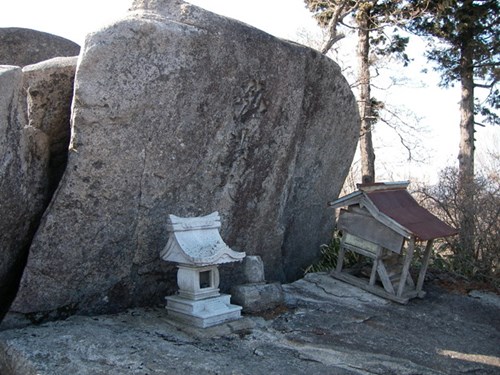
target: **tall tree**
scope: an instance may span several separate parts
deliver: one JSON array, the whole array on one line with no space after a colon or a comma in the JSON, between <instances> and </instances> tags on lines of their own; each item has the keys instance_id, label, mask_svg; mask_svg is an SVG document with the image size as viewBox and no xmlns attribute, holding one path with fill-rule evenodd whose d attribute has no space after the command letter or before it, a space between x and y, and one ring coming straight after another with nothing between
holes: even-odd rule
<instances>
[{"instance_id":1,"label":"tall tree","mask_svg":"<svg viewBox=\"0 0 500 375\"><path fill-rule=\"evenodd\" d=\"M372 124L374 119L372 113L370 62L370 30L374 27L371 15L373 6L373 2L365 2L358 5L358 11L356 15L356 22L358 26L358 47L357 52L358 68L359 99L358 103L361 122L360 145L362 183L371 183L375 182L375 155L372 136Z\"/></svg>"},{"instance_id":2,"label":"tall tree","mask_svg":"<svg viewBox=\"0 0 500 375\"><path fill-rule=\"evenodd\" d=\"M500 72L499 50L500 42L499 27L500 23L498 0L410 0L410 7L423 9L424 13L409 22L409 29L417 34L429 37L435 41L427 53L428 58L437 63L437 68L442 74L442 85L447 86L459 83L461 88L460 113L460 139L458 159L459 163L459 179L460 197L463 207L460 223L460 244L466 253L472 254L475 240L474 223L474 136L477 115L483 115L485 121L496 125L500 124L499 118L495 111L499 109L500 101L498 83ZM489 89L487 98L482 104L475 100L477 88Z\"/></svg>"},{"instance_id":3,"label":"tall tree","mask_svg":"<svg viewBox=\"0 0 500 375\"><path fill-rule=\"evenodd\" d=\"M409 38L402 38L395 32L389 38L384 30L388 26L394 26L399 22L403 8L401 2L390 0L304 0L308 8L314 15L320 26L327 30L328 36L321 49L322 54L326 54L336 42L345 37L340 28L349 28L357 30L358 43L357 50L358 72L357 84L359 91L358 104L361 121L360 128L360 147L362 183L375 182L375 154L373 145L372 134L373 125L377 119L378 115L377 108L379 104L371 95L371 74L370 69L374 56L381 55L396 54L407 62L409 58L403 53Z\"/></svg>"}]
</instances>

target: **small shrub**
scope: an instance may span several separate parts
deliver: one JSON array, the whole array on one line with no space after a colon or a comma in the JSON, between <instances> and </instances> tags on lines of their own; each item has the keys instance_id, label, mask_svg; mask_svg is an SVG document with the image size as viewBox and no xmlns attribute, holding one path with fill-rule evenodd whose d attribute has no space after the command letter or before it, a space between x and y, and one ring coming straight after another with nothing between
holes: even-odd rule
<instances>
[{"instance_id":1,"label":"small shrub","mask_svg":"<svg viewBox=\"0 0 500 375\"><path fill-rule=\"evenodd\" d=\"M489 282L496 287L500 287L500 272L499 268L500 246L500 182L497 175L485 177L480 175L474 179L472 188L473 194L473 235L464 242L462 236L453 236L437 242L435 246L436 250L432 266L472 280ZM460 187L458 176L458 169L449 167L441 171L439 183L434 186L420 187L417 192L421 204L441 219L454 227L458 228L465 213L466 206L463 201L463 193Z\"/></svg>"},{"instance_id":2,"label":"small shrub","mask_svg":"<svg viewBox=\"0 0 500 375\"><path fill-rule=\"evenodd\" d=\"M331 241L327 244L321 245L320 250L320 258L318 262L311 265L305 269L304 274L316 272L326 272L331 270L335 268L337 264L338 255L340 250L340 244L342 236L341 231L334 231ZM360 256L347 250L344 259L344 267L348 268L354 265L359 264L360 260Z\"/></svg>"}]
</instances>

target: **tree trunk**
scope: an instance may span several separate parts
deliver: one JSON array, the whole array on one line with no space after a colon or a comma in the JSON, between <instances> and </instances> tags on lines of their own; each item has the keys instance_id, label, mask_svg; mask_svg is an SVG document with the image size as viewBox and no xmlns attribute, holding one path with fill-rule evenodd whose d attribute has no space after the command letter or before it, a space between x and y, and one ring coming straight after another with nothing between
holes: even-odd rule
<instances>
[{"instance_id":1,"label":"tree trunk","mask_svg":"<svg viewBox=\"0 0 500 375\"><path fill-rule=\"evenodd\" d=\"M370 82L370 74L369 53L370 49L369 38L370 23L369 16L369 9L361 9L357 19L358 25L358 46L357 55L359 67L358 73L359 87L359 99L358 103L361 120L360 144L362 183L371 183L375 182L375 155L372 140L372 122L373 118L371 105Z\"/></svg>"},{"instance_id":2,"label":"tree trunk","mask_svg":"<svg viewBox=\"0 0 500 375\"><path fill-rule=\"evenodd\" d=\"M460 70L461 82L461 94L460 109L461 117L460 124L459 165L459 190L462 209L459 238L464 257L468 258L474 255L474 244L475 240L474 221L474 193L474 153L475 149L474 144L474 90L473 67L473 50L471 46L471 38L464 38L461 50Z\"/></svg>"},{"instance_id":3,"label":"tree trunk","mask_svg":"<svg viewBox=\"0 0 500 375\"><path fill-rule=\"evenodd\" d=\"M321 53L326 55L333 45L340 40L345 37L342 33L338 34L337 29L338 25L342 18L341 16L344 9L347 4L346 2L341 2L340 4L334 5L332 9L333 13L332 17L327 27L328 31L328 38L323 44L321 48Z\"/></svg>"}]
</instances>

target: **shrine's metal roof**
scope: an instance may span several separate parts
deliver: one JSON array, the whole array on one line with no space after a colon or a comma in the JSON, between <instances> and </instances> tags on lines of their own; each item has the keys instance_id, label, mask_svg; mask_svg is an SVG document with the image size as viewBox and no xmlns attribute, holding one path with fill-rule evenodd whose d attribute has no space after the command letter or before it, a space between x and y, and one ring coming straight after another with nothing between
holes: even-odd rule
<instances>
[{"instance_id":1,"label":"shrine's metal roof","mask_svg":"<svg viewBox=\"0 0 500 375\"><path fill-rule=\"evenodd\" d=\"M419 240L427 240L454 235L458 233L458 231L442 221L416 202L406 189L406 185L402 184L397 185L393 183L389 184L375 184L367 186L363 185L358 186L359 190L328 204L334 208L356 204L362 204L377 219L395 230L399 233L404 233L400 229L404 229L413 235Z\"/></svg>"},{"instance_id":2,"label":"shrine's metal roof","mask_svg":"<svg viewBox=\"0 0 500 375\"><path fill-rule=\"evenodd\" d=\"M427 240L436 238L445 237L457 234L458 231L442 221L417 203L413 197L405 190L399 189L395 190L382 190L365 193L368 197L380 211L411 231L419 240Z\"/></svg>"}]
</instances>

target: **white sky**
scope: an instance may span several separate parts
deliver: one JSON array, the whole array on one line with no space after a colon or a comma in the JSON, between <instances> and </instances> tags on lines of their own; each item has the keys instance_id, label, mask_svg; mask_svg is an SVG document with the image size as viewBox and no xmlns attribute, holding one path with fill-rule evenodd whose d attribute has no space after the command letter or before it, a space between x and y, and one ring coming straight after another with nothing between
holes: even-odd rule
<instances>
[{"instance_id":1,"label":"white sky","mask_svg":"<svg viewBox=\"0 0 500 375\"><path fill-rule=\"evenodd\" d=\"M422 74L420 70L428 65L423 55L425 45L421 42L413 45L410 56L416 59L410 68L388 67L402 77L411 80L404 86L394 86L390 90L376 92L375 96L394 105L403 105L413 111L422 120L417 124L430 130L424 138L427 162L419 164L408 163L403 150L399 147L397 138L382 125L377 125L375 135L377 179L411 179L415 177L435 182L438 170L445 166L456 164L459 135L458 127L459 121L458 107L459 95L458 89L442 90L436 88L438 76L429 69L430 73ZM133 0L0 0L0 27L24 27L56 34L82 44L86 34L125 15ZM189 0L193 4L201 6L214 12L240 20L281 38L303 41L299 35L306 30L310 35L320 38L319 30L305 7L303 0ZM489 140L494 139L493 145L498 145L500 130L491 127L477 129L478 149L495 147L488 144ZM343 60L343 55L355 51L355 42L343 41L344 52L339 55Z\"/></svg>"}]
</instances>

